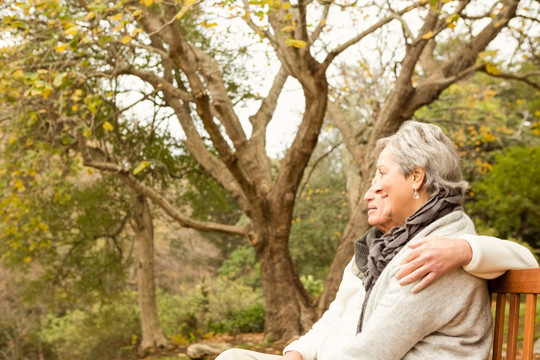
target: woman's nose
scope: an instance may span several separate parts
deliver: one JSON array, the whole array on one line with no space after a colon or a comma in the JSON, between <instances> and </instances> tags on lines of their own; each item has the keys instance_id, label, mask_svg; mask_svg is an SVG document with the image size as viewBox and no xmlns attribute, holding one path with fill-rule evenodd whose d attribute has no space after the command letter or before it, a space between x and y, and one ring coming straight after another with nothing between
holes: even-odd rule
<instances>
[{"instance_id":1,"label":"woman's nose","mask_svg":"<svg viewBox=\"0 0 540 360\"><path fill-rule=\"evenodd\" d=\"M373 199L374 197L374 185L372 185L367 191L364 196L364 200L367 201L369 201Z\"/></svg>"}]
</instances>

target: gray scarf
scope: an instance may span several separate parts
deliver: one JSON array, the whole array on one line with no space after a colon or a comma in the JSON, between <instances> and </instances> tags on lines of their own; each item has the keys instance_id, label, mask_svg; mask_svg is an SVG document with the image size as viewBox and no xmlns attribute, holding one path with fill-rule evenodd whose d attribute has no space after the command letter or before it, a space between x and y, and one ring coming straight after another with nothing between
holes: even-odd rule
<instances>
[{"instance_id":1,"label":"gray scarf","mask_svg":"<svg viewBox=\"0 0 540 360\"><path fill-rule=\"evenodd\" d=\"M463 196L461 193L456 191L452 193L442 190L430 198L425 204L406 220L405 225L394 227L386 235L379 231L371 230L359 239L355 241L354 247L355 253L355 263L360 273L358 276L363 280L366 293L357 329L357 334L362 331L364 315L368 300L375 283L386 266L401 249L420 231L426 226L454 211L462 210Z\"/></svg>"}]
</instances>

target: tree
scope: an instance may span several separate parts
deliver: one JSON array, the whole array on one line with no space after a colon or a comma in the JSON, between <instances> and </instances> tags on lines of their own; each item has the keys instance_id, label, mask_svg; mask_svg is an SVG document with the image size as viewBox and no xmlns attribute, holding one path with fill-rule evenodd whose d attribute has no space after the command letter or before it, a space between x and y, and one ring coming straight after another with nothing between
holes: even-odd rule
<instances>
[{"instance_id":1,"label":"tree","mask_svg":"<svg viewBox=\"0 0 540 360\"><path fill-rule=\"evenodd\" d=\"M148 202L143 195L138 195L133 198L132 208L133 212L131 226L134 232L138 247L137 252L137 276L139 305L141 318L142 338L140 347L142 350L166 346L168 342L160 326L156 298L156 290L154 270L154 233L152 216Z\"/></svg>"},{"instance_id":2,"label":"tree","mask_svg":"<svg viewBox=\"0 0 540 360\"><path fill-rule=\"evenodd\" d=\"M333 298L343 269L351 256L351 243L366 229L363 205L359 195L365 192L374 164L373 148L377 139L393 132L418 109L436 99L448 86L476 71L493 71L493 64L478 57L494 39L507 29L518 12L528 27L537 16L537 5L530 1L405 1L395 4L382 1L360 6L327 2L280 2L274 1L205 3L126 0L115 2L75 0L52 1L8 2L0 9L4 15L3 29L11 34L13 43L2 52L0 86L4 100L33 111L35 120L43 130L53 128L66 135L72 149L80 152L85 165L113 173L135 192L150 199L181 225L203 231L214 231L244 236L254 248L261 267L266 309L265 331L268 336L285 340L304 332ZM361 176L360 187L349 193L350 216L328 276L323 294L317 302L310 296L300 282L288 245L295 202L303 176L317 142L327 109L331 69L339 56L355 59L354 50L365 51L371 38L382 46L375 48L375 64L379 64L391 89L372 101L370 110L362 122L366 124L365 143L358 146L351 132L343 125L344 139ZM250 222L240 226L193 219L157 189L144 182L138 174L152 163L151 159L141 159L134 150L131 157L117 155L94 137L103 131L116 132L118 141L128 140L130 133L117 131L121 124L144 121L140 116L129 116L128 108L146 100L163 111L153 113L148 118L175 119L183 130L177 141L182 141L192 156L235 200ZM289 76L300 85L304 99L304 107L298 130L277 169L266 152L267 129L277 107L279 98ZM252 54L261 49L268 55L270 81L263 78L258 97L250 88L262 77L250 71L250 62L231 61L230 48L239 55ZM254 95L258 109L249 118L249 125L240 118L240 107ZM460 38L443 58L437 54L439 41ZM137 98L127 106L125 93L130 93ZM332 103L338 107L339 98L334 96ZM340 23L349 27L340 32ZM522 80L532 81L526 73Z\"/></svg>"},{"instance_id":3,"label":"tree","mask_svg":"<svg viewBox=\"0 0 540 360\"><path fill-rule=\"evenodd\" d=\"M540 160L540 146L515 146L507 149L496 156L496 161L491 170L484 176L482 180L474 184L472 189L474 196L470 206L474 214L481 217L481 219L496 230L498 236L505 238L511 237L527 243L533 248L540 248L539 236L540 232L540 207L540 189L538 182L540 171L538 164Z\"/></svg>"}]
</instances>

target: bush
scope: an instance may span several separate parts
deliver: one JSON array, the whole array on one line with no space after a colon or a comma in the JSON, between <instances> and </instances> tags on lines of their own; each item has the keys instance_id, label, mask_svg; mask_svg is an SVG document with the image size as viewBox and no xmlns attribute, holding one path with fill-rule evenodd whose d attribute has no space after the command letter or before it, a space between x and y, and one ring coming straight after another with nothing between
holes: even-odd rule
<instances>
[{"instance_id":1,"label":"bush","mask_svg":"<svg viewBox=\"0 0 540 360\"><path fill-rule=\"evenodd\" d=\"M38 360L42 359L53 360L57 359L51 347L47 344L43 342L39 335L38 328L36 325L22 324L16 319L6 320L0 320L0 359L9 360Z\"/></svg>"},{"instance_id":2,"label":"bush","mask_svg":"<svg viewBox=\"0 0 540 360\"><path fill-rule=\"evenodd\" d=\"M54 350L59 359L77 359L86 360L122 358L123 359L136 358L136 339L140 338L140 321L136 304L127 299L120 300L113 305L95 306L89 311L75 310L67 312L63 317L48 316L40 335Z\"/></svg>"},{"instance_id":3,"label":"bush","mask_svg":"<svg viewBox=\"0 0 540 360\"><path fill-rule=\"evenodd\" d=\"M203 281L196 288L179 295L173 295L162 293L158 294L158 306L161 324L166 336L181 344L186 341L192 341L198 338L204 337L209 333L222 333L261 332L264 327L264 309L262 293L260 290L255 290L239 281L228 281L222 278L218 278L210 282Z\"/></svg>"}]
</instances>

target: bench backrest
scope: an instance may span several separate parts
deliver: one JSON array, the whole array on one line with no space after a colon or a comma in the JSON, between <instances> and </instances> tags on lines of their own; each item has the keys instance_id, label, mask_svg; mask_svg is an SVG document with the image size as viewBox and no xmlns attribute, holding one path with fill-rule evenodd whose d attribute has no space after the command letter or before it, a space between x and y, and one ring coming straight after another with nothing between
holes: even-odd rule
<instances>
[{"instance_id":1,"label":"bench backrest","mask_svg":"<svg viewBox=\"0 0 540 360\"><path fill-rule=\"evenodd\" d=\"M503 359L503 335L504 331L507 295L509 304L506 355L505 359L510 360L516 359L518 338L520 310L520 304L521 294L525 299L522 353L521 359L526 360L533 360L533 353L537 299L537 295L540 294L540 268L522 269L510 270L498 278L487 281L490 292L496 294L495 317L494 327L493 360L499 360Z\"/></svg>"}]
</instances>

